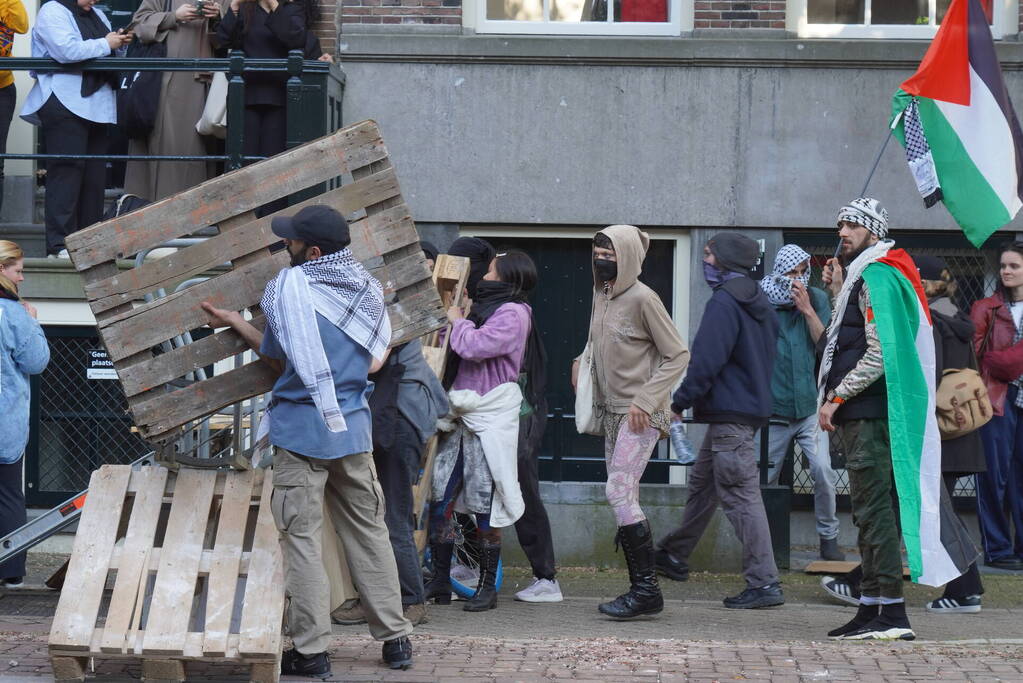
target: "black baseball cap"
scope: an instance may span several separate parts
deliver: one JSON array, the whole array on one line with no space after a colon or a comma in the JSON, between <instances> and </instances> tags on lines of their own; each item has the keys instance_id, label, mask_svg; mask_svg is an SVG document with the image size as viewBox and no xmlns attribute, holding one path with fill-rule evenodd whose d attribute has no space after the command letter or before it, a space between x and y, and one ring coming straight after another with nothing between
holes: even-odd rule
<instances>
[{"instance_id":1,"label":"black baseball cap","mask_svg":"<svg viewBox=\"0 0 1023 683\"><path fill-rule=\"evenodd\" d=\"M947 268L946 262L939 257L928 254L920 254L912 256L914 262L917 267L922 280L931 280L936 281L942 279L942 274Z\"/></svg>"},{"instance_id":2,"label":"black baseball cap","mask_svg":"<svg viewBox=\"0 0 1023 683\"><path fill-rule=\"evenodd\" d=\"M311 205L303 208L291 216L275 216L271 222L271 229L274 234L282 238L302 241L309 245L332 248L345 248L350 242L350 233L347 221L337 210L325 205Z\"/></svg>"}]
</instances>

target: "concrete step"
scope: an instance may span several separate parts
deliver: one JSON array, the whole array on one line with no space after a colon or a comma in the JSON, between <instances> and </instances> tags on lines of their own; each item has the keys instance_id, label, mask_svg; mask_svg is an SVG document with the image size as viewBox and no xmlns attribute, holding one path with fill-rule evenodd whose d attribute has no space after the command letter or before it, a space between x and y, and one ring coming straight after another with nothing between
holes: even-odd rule
<instances>
[{"instance_id":1,"label":"concrete step","mask_svg":"<svg viewBox=\"0 0 1023 683\"><path fill-rule=\"evenodd\" d=\"M9 240L15 242L24 250L27 257L32 258L41 258L46 256L45 239L45 229L42 223L0 223L0 239Z\"/></svg>"}]
</instances>

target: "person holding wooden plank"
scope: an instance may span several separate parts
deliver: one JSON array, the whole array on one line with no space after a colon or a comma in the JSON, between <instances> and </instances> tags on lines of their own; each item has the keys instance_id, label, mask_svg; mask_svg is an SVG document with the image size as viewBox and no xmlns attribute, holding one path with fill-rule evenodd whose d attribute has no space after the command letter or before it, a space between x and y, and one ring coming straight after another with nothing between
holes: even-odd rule
<instances>
[{"instance_id":1,"label":"person holding wooden plank","mask_svg":"<svg viewBox=\"0 0 1023 683\"><path fill-rule=\"evenodd\" d=\"M397 568L386 525L384 498L373 463L368 375L380 369L387 358L391 331L381 286L351 254L348 224L334 208L318 205L304 208L294 215L274 217L271 230L284 239L293 267L284 269L268 284L260 305L268 323L262 333L235 312L215 308L207 301L201 305L215 324L231 326L264 361L281 372L259 430L275 448L273 512L281 536L286 568L286 589L290 599L287 619L295 648L284 653L281 674L327 678L332 674L327 650L331 634L329 586L322 555L323 502L345 547L348 564L373 637L383 642L383 661L393 669L407 669L412 665L411 624L403 615Z\"/></svg>"}]
</instances>

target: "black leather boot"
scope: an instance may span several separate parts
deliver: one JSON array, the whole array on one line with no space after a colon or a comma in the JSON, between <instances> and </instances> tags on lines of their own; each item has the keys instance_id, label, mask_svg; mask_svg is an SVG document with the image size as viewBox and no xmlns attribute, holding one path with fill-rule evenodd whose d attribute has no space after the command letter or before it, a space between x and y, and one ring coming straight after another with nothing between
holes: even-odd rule
<instances>
[{"instance_id":1,"label":"black leather boot","mask_svg":"<svg viewBox=\"0 0 1023 683\"><path fill-rule=\"evenodd\" d=\"M663 608L663 599L655 573L655 554L651 531L648 519L638 523L618 528L616 545L620 542L625 554L631 585L629 591L610 602L600 604L598 608L601 613L619 619L627 619L661 612Z\"/></svg>"},{"instance_id":2,"label":"black leather boot","mask_svg":"<svg viewBox=\"0 0 1023 683\"><path fill-rule=\"evenodd\" d=\"M463 609L470 612L480 612L495 608L497 604L496 576L501 550L501 543L494 544L483 539L482 543L480 563L480 575L476 592Z\"/></svg>"},{"instance_id":3,"label":"black leather boot","mask_svg":"<svg viewBox=\"0 0 1023 683\"><path fill-rule=\"evenodd\" d=\"M450 581L450 570L454 544L450 543L431 542L430 546L433 565L433 578L424 586L425 594L425 599L428 603L431 599L435 604L442 605L450 605L452 589Z\"/></svg>"}]
</instances>

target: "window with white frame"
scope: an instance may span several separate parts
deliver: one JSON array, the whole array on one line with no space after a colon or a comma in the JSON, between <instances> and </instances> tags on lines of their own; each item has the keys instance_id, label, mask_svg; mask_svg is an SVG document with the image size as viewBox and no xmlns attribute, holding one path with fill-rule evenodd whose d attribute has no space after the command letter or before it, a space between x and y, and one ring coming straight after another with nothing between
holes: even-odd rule
<instances>
[{"instance_id":1,"label":"window with white frame","mask_svg":"<svg viewBox=\"0 0 1023 683\"><path fill-rule=\"evenodd\" d=\"M693 0L464 0L466 4L473 3L476 32L483 33L567 34L584 35L651 35L664 36L679 35L684 28L692 28Z\"/></svg>"},{"instance_id":2,"label":"window with white frame","mask_svg":"<svg viewBox=\"0 0 1023 683\"><path fill-rule=\"evenodd\" d=\"M790 27L794 18L797 32L801 37L816 38L859 38L926 39L933 37L951 4L951 0L796 0L790 3ZM1018 15L1019 0L980 0L992 26L993 35L998 38L1018 32L1018 21L1013 21Z\"/></svg>"}]
</instances>

